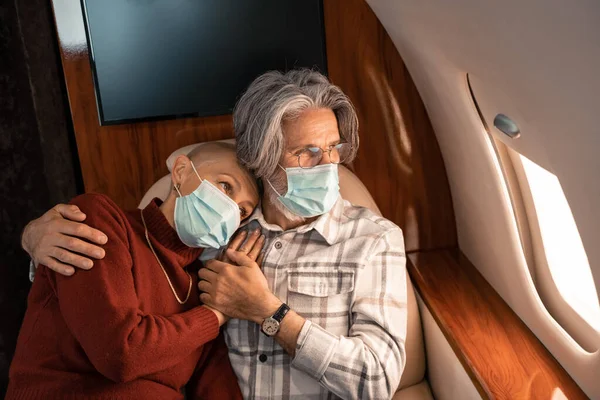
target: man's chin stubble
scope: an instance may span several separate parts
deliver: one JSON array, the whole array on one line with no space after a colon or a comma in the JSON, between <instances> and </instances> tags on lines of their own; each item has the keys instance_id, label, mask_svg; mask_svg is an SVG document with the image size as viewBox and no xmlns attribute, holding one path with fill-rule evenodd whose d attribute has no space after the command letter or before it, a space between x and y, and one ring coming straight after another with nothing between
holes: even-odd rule
<instances>
[{"instance_id":1,"label":"man's chin stubble","mask_svg":"<svg viewBox=\"0 0 600 400\"><path fill-rule=\"evenodd\" d=\"M285 217L289 221L295 223L300 223L305 221L305 218L296 215L289 211L278 198L279 197L273 190L269 188L267 194L269 201L277 211L279 213Z\"/></svg>"}]
</instances>

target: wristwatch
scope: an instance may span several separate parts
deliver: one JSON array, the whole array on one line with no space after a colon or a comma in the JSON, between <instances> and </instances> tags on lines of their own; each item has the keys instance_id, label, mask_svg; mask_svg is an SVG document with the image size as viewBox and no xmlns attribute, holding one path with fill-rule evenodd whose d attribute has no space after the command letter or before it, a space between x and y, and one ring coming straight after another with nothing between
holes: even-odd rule
<instances>
[{"instance_id":1,"label":"wristwatch","mask_svg":"<svg viewBox=\"0 0 600 400\"><path fill-rule=\"evenodd\" d=\"M290 309L290 308L287 304L283 303L273 315L269 317L264 319L261 325L261 331L266 335L270 337L274 336L279 332L281 322Z\"/></svg>"}]
</instances>

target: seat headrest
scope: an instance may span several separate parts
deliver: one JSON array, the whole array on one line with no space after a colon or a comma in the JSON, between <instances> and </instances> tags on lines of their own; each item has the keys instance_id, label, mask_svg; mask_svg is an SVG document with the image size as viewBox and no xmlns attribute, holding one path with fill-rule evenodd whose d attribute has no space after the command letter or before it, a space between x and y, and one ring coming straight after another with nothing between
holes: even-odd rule
<instances>
[{"instance_id":1,"label":"seat headrest","mask_svg":"<svg viewBox=\"0 0 600 400\"><path fill-rule=\"evenodd\" d=\"M364 185L349 169L344 166L340 166L339 172L340 190L341 196L350 203L368 208L381 215L381 213L374 200ZM198 146L208 142L198 143L186 146L176 150L169 156L166 162L168 168L170 172L176 158L181 155L187 155ZM157 197L162 198L168 194L168 188L153 192L154 185L143 199L148 201L153 198L147 199L151 193L157 193ZM235 139L228 139L226 140L220 140L219 142L235 143ZM165 179L161 179L158 183Z\"/></svg>"}]
</instances>

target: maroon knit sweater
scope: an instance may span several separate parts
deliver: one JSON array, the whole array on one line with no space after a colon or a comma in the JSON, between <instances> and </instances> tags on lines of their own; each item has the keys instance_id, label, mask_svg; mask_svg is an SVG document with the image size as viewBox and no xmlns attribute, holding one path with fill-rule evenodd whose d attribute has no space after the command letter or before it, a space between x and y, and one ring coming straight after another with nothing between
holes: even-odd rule
<instances>
[{"instance_id":1,"label":"maroon knit sweater","mask_svg":"<svg viewBox=\"0 0 600 400\"><path fill-rule=\"evenodd\" d=\"M105 246L106 258L97 261L90 271L79 270L71 277L62 276L45 267L38 268L28 299L28 308L20 332L16 351L11 367L7 399L182 399L184 386L189 398L225 399L242 398L236 378L230 364L215 314L199 304L196 271L201 250L189 248L183 244L160 210L158 200L153 201L143 211L152 244L179 297L184 300L190 282L185 270L192 276L192 291L188 301L183 306L177 302L165 276L147 243L139 210L125 213L106 196L86 193L72 201L87 215L86 223L106 233L109 239Z\"/></svg>"}]
</instances>

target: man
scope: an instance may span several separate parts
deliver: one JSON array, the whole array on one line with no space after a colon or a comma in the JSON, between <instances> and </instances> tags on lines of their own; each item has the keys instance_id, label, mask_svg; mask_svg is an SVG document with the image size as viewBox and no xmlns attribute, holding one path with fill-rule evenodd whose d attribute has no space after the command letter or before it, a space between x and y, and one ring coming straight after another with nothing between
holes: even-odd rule
<instances>
[{"instance_id":1,"label":"man","mask_svg":"<svg viewBox=\"0 0 600 400\"><path fill-rule=\"evenodd\" d=\"M227 325L226 338L230 357L245 398L361 398L370 399L391 398L396 391L405 362L406 310L406 272L402 232L396 225L364 208L353 206L339 197L337 164L352 161L358 148L358 126L356 114L348 98L321 74L306 69L285 73L269 72L255 79L233 110L238 159L263 182L262 210L258 209L251 218L249 229L260 228L266 237L261 266L231 248L225 254L224 261L212 260L199 272L201 301L233 318ZM64 269L82 265L84 261L54 248L58 246L89 254L98 249L70 237L76 229L84 238L93 239L101 233L64 220L57 212L83 219L61 207L31 224L24 234L24 246L37 261L54 255L57 269Z\"/></svg>"}]
</instances>

